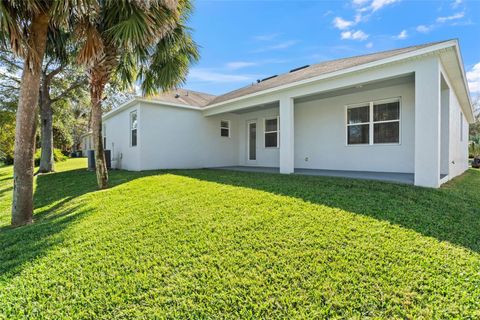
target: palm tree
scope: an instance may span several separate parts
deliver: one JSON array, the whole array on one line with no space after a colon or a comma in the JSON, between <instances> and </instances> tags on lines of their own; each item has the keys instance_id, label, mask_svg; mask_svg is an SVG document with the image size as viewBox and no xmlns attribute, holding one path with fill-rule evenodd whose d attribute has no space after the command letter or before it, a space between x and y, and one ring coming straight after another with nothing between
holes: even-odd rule
<instances>
[{"instance_id":1,"label":"palm tree","mask_svg":"<svg viewBox=\"0 0 480 320\"><path fill-rule=\"evenodd\" d=\"M190 34L185 24L191 10L190 0L152 0L148 1L128 0L121 1L103 0L96 11L87 16L79 23L77 31L84 42L78 57L79 61L86 65L90 88L92 126L98 187L102 189L107 187L108 177L104 154L104 149L101 132L102 126L102 101L104 97L105 86L113 79L127 87L131 86L139 81L144 94L151 94L161 90L167 90L182 84L186 78L189 66L199 58L197 47Z\"/></svg>"},{"instance_id":2,"label":"palm tree","mask_svg":"<svg viewBox=\"0 0 480 320\"><path fill-rule=\"evenodd\" d=\"M24 59L24 67L22 73L19 101L16 116L14 163L14 181L12 211L12 225L17 226L31 223L33 218L33 176L34 142L36 127L36 109L39 97L39 88L42 62L46 48L49 25L63 26L68 21L67 17L73 14L81 14L88 10L89 0L78 1L64 0L31 0L27 1L3 0L0 4L0 41L2 45L10 48L12 52Z\"/></svg>"}]
</instances>

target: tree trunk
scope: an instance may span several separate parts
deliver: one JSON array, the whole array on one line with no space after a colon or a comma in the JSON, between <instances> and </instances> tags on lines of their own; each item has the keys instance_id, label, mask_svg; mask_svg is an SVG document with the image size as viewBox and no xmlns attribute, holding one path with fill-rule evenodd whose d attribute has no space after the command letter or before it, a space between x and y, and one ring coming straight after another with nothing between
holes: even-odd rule
<instances>
[{"instance_id":1,"label":"tree trunk","mask_svg":"<svg viewBox=\"0 0 480 320\"><path fill-rule=\"evenodd\" d=\"M94 147L97 182L99 189L104 189L108 187L108 174L106 164L102 135L102 109L101 107L102 97L105 85L104 81L91 81L90 90L92 109L91 115L92 125L92 131ZM93 74L91 78L96 79L95 74Z\"/></svg>"},{"instance_id":2,"label":"tree trunk","mask_svg":"<svg viewBox=\"0 0 480 320\"><path fill-rule=\"evenodd\" d=\"M111 45L105 45L104 53L101 58L96 60L88 71L89 84L92 109L90 114L95 156L96 173L98 186L100 189L104 189L108 187L108 175L104 151L102 135L102 106L101 106L104 90L117 63L117 56L115 46Z\"/></svg>"},{"instance_id":3,"label":"tree trunk","mask_svg":"<svg viewBox=\"0 0 480 320\"><path fill-rule=\"evenodd\" d=\"M40 164L38 172L43 173L54 172L53 144L53 111L51 106L52 104L49 91L50 89L49 82L50 82L49 78L45 72L43 72L41 80L40 89L40 98L39 102L40 106L41 134L41 153Z\"/></svg>"},{"instance_id":4,"label":"tree trunk","mask_svg":"<svg viewBox=\"0 0 480 320\"><path fill-rule=\"evenodd\" d=\"M41 153L40 164L38 172L41 173L47 173L55 171L54 170L53 139L53 111L51 106L51 102L47 99L42 98L40 101L40 108L41 130Z\"/></svg>"},{"instance_id":5,"label":"tree trunk","mask_svg":"<svg viewBox=\"0 0 480 320\"><path fill-rule=\"evenodd\" d=\"M30 35L28 52L25 62L22 76L16 120L14 159L14 180L12 210L12 218L11 222L13 226L18 226L32 223L33 219L33 182L34 160L36 121L36 109L39 98L39 90L42 62L46 46L49 18L48 14L41 13L32 19L30 27L31 34Z\"/></svg>"}]
</instances>

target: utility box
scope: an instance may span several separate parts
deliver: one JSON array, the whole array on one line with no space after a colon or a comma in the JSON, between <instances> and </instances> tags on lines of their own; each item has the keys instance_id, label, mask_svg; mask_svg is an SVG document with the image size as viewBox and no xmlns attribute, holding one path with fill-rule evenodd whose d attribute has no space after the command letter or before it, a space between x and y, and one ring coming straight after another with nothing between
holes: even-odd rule
<instances>
[{"instance_id":1,"label":"utility box","mask_svg":"<svg viewBox=\"0 0 480 320\"><path fill-rule=\"evenodd\" d=\"M92 171L96 169L95 160L95 154L94 150L89 150L87 151L88 163L88 170L90 170ZM107 169L111 169L111 151L109 150L104 150L105 157Z\"/></svg>"},{"instance_id":2,"label":"utility box","mask_svg":"<svg viewBox=\"0 0 480 320\"><path fill-rule=\"evenodd\" d=\"M95 161L94 150L87 150L88 166L88 170L92 171L95 170L96 166L95 165Z\"/></svg>"}]
</instances>

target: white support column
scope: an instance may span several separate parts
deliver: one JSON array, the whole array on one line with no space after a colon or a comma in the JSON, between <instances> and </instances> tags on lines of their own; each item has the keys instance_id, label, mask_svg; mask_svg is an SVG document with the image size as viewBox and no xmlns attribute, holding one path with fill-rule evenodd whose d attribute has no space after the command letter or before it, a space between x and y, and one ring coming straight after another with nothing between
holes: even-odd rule
<instances>
[{"instance_id":1,"label":"white support column","mask_svg":"<svg viewBox=\"0 0 480 320\"><path fill-rule=\"evenodd\" d=\"M418 67L415 72L415 131L414 184L419 186L436 188L440 186L440 175L441 111L441 82L439 62L437 58L432 58L419 62Z\"/></svg>"},{"instance_id":2,"label":"white support column","mask_svg":"<svg viewBox=\"0 0 480 320\"><path fill-rule=\"evenodd\" d=\"M280 124L280 173L289 174L294 172L294 103L293 98L287 97L282 97L279 104Z\"/></svg>"}]
</instances>

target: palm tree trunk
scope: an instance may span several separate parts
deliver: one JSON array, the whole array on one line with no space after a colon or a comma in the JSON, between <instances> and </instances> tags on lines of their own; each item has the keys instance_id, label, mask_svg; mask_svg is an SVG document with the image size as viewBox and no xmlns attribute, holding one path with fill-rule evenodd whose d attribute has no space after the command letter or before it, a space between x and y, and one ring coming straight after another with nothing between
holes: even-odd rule
<instances>
[{"instance_id":1,"label":"palm tree trunk","mask_svg":"<svg viewBox=\"0 0 480 320\"><path fill-rule=\"evenodd\" d=\"M92 123L92 131L94 147L97 182L99 189L104 189L108 187L108 174L106 164L102 135L102 109L101 107L102 97L105 85L104 81L95 81L95 74L92 74L92 80L90 86L90 90L92 109L91 115Z\"/></svg>"},{"instance_id":2,"label":"palm tree trunk","mask_svg":"<svg viewBox=\"0 0 480 320\"><path fill-rule=\"evenodd\" d=\"M32 223L33 219L33 182L34 160L36 121L36 108L38 104L40 79L41 73L41 66L46 46L49 18L48 14L41 13L32 19L31 26L31 37L29 40L29 51L27 55L25 66L23 70L16 120L14 156L14 181L12 211L12 218L11 222L13 226L18 226Z\"/></svg>"},{"instance_id":3,"label":"palm tree trunk","mask_svg":"<svg viewBox=\"0 0 480 320\"><path fill-rule=\"evenodd\" d=\"M41 129L41 153L40 164L38 172L43 173L54 172L53 140L53 111L51 106L51 102L47 98L42 97L40 101L40 107Z\"/></svg>"}]
</instances>

